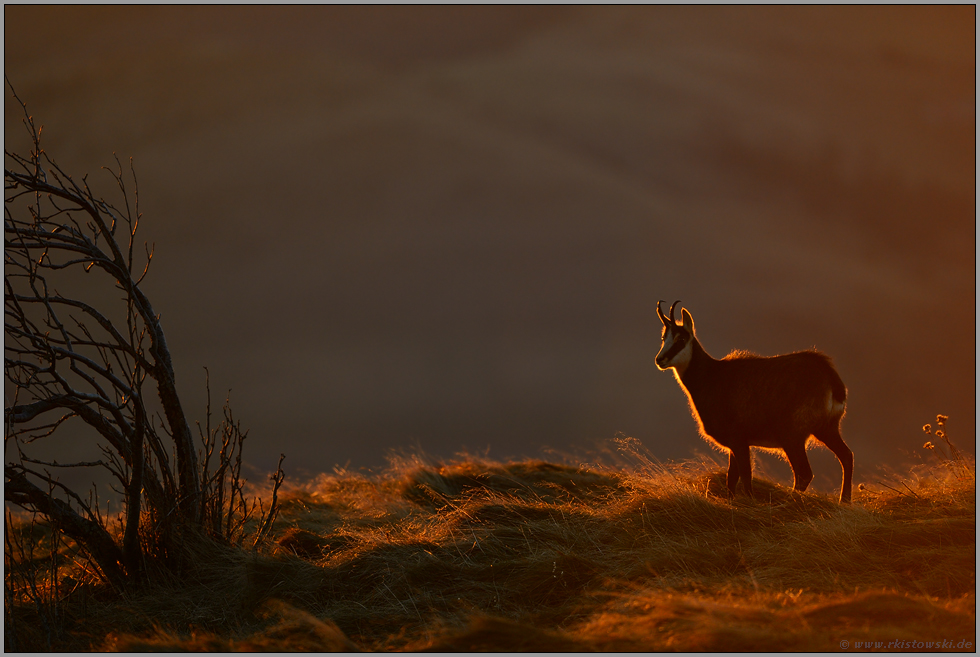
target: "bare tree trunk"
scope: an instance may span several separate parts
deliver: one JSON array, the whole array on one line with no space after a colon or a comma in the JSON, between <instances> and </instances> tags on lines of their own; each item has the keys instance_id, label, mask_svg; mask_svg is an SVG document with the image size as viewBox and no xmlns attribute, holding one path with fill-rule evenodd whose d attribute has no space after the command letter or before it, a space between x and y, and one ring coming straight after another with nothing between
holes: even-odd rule
<instances>
[{"instance_id":1,"label":"bare tree trunk","mask_svg":"<svg viewBox=\"0 0 980 657\"><path fill-rule=\"evenodd\" d=\"M138 577L141 570L141 548L139 540L139 534L145 461L143 452L145 413L141 399L136 399L136 430L132 442L132 473L126 497L127 506L126 513L126 524L122 547L122 556L127 573L131 578Z\"/></svg>"},{"instance_id":2,"label":"bare tree trunk","mask_svg":"<svg viewBox=\"0 0 980 657\"><path fill-rule=\"evenodd\" d=\"M176 464L180 495L178 503L185 517L198 521L201 517L201 506L197 457L194 441L177 393L174 375L170 356L162 330L157 321L157 330L150 351L156 361L158 372L157 384L159 397L168 421L176 448Z\"/></svg>"},{"instance_id":3,"label":"bare tree trunk","mask_svg":"<svg viewBox=\"0 0 980 657\"><path fill-rule=\"evenodd\" d=\"M88 550L107 579L115 585L139 579L145 568L144 544L161 556L181 552L181 541L199 529L230 543L241 542L256 503L246 504L241 476L241 447L246 435L234 421L227 405L221 427L203 437L201 444L193 437L177 390L172 359L159 317L140 286L154 254L145 246L145 261L138 264L133 250L140 217L135 171L125 178L121 166L111 173L120 199L115 205L93 194L84 176L78 184L41 149L39 130L21 102L33 147L29 158L5 151L5 374L14 403L5 408L5 446L17 455L5 454L5 500L44 515ZM87 502L48 473L47 468L104 467L122 487L125 507L121 538L111 531L96 502ZM33 441L50 439L67 419L78 417L105 441L103 460L84 463L43 462L27 454ZM59 294L52 283L72 272L85 276L94 269L106 272L125 295L125 324L80 299ZM267 535L276 514L276 495L282 480L281 468L276 471L272 507L259 524L256 541ZM146 378L155 386L164 413L149 418L143 393ZM223 442L214 474L208 470L218 431ZM206 451L203 468L197 455L200 447ZM44 473L32 468L31 463L45 466ZM133 193L126 187L131 177Z\"/></svg>"}]
</instances>

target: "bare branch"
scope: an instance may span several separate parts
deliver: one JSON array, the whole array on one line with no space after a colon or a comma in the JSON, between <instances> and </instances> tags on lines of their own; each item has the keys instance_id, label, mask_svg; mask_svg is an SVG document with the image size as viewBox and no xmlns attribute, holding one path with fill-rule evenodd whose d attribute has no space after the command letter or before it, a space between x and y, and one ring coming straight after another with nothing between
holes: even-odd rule
<instances>
[{"instance_id":1,"label":"bare branch","mask_svg":"<svg viewBox=\"0 0 980 657\"><path fill-rule=\"evenodd\" d=\"M14 446L21 462L5 464L7 500L47 516L87 549L110 581L141 576L145 554L171 554L179 548L181 531L195 525L229 542L239 543L258 504L245 500L241 450L247 435L225 404L223 422L215 429L210 424L210 390L206 431L198 429L204 449L200 456L178 394L172 358L159 316L141 288L153 258L153 249L144 242L145 263L138 263L138 231L141 221L138 179L131 159L128 175L115 155L116 167L107 169L115 184L111 200L96 196L86 176L76 179L64 171L41 147L41 130L7 80L11 92L22 107L32 148L28 157L5 151L5 320L4 371L14 399L5 408L5 444ZM122 494L126 512L110 521L100 509L94 486L88 502L47 474L28 469L29 464L54 468L104 467L117 482L110 486ZM76 416L97 433L96 444L104 456L98 460L65 462L26 454L39 440L55 440L66 421ZM123 296L112 312L54 288L69 280L69 286L94 269L104 271ZM277 493L282 481L281 467L275 475L271 509L260 513L257 541L268 535L277 514ZM154 387L162 410L148 411L143 391ZM108 285L103 275L95 275L92 284ZM117 231L125 224L125 243Z\"/></svg>"},{"instance_id":2,"label":"bare branch","mask_svg":"<svg viewBox=\"0 0 980 657\"><path fill-rule=\"evenodd\" d=\"M119 566L122 561L122 553L103 526L95 520L81 516L66 503L38 487L29 481L23 468L9 464L5 468L5 500L27 509L34 509L58 522L64 532L86 545L101 569L113 584L120 585L124 579Z\"/></svg>"}]
</instances>

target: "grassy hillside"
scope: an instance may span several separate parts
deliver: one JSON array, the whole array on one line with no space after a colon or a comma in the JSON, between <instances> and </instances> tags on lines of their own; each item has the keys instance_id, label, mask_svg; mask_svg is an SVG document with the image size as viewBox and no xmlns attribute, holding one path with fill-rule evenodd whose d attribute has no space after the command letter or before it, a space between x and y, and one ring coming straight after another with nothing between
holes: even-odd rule
<instances>
[{"instance_id":1,"label":"grassy hillside","mask_svg":"<svg viewBox=\"0 0 980 657\"><path fill-rule=\"evenodd\" d=\"M30 592L11 604L11 583L24 583L28 564L8 565L8 649L299 650L823 650L858 649L857 642L928 641L975 642L975 466L961 461L928 466L857 488L854 505L843 507L826 495L797 493L764 480L756 480L757 499L725 497L724 474L711 460L662 465L644 458L633 441L624 440L632 465L579 467L534 461L501 463L472 458L437 464L420 457L395 458L388 470L374 477L340 471L294 488L285 497L274 541L252 552L215 547L201 551L195 571L182 581L159 582L143 593L114 595L87 581L82 560L72 561L70 546L62 546L56 605L26 604ZM51 600L50 577L38 572L36 600ZM44 527L33 527L39 557L48 554ZM26 546L30 526L22 524L7 537Z\"/></svg>"}]
</instances>

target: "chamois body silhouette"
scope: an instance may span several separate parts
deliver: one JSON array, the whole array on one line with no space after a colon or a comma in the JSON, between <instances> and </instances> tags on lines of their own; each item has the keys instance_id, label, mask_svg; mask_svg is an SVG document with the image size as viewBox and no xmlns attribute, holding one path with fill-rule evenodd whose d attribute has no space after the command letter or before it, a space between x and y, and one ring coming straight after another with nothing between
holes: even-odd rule
<instances>
[{"instance_id":1,"label":"chamois body silhouette","mask_svg":"<svg viewBox=\"0 0 980 657\"><path fill-rule=\"evenodd\" d=\"M728 488L733 496L740 479L747 494L752 497L750 446L783 450L793 470L795 491L805 491L814 476L805 449L811 435L828 447L840 461L843 472L840 502L850 502L853 465L853 454L841 438L840 423L845 412L846 388L828 356L813 349L779 356L765 357L734 351L723 359L714 359L703 349L695 335L693 319L688 311L682 308L682 320L678 324L674 318L675 301L666 317L658 302L658 314L663 324L662 345L655 362L661 370L673 369L676 379L688 397L693 415L703 436L729 452Z\"/></svg>"}]
</instances>

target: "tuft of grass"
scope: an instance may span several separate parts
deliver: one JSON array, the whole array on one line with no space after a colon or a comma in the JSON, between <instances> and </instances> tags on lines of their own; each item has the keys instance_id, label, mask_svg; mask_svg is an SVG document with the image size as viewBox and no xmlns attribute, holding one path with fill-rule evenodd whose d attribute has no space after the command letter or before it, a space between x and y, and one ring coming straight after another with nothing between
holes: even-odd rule
<instances>
[{"instance_id":1,"label":"tuft of grass","mask_svg":"<svg viewBox=\"0 0 980 657\"><path fill-rule=\"evenodd\" d=\"M971 639L975 636L975 479L973 463L940 461L911 473L908 493L868 484L855 491L854 504L844 507L825 495L795 491L758 479L755 498L726 496L725 475L710 459L664 464L643 456L636 441L623 440L633 459L629 466L569 465L530 460L504 463L468 456L449 462L432 462L420 455L393 459L388 470L374 476L337 471L283 492L279 520L269 541L251 552L204 544L188 577L117 596L96 589L72 593L64 604L75 625L54 649L155 650L497 650L501 651L722 650L837 650L841 640ZM32 613L26 605L13 605L19 627Z\"/></svg>"}]
</instances>

